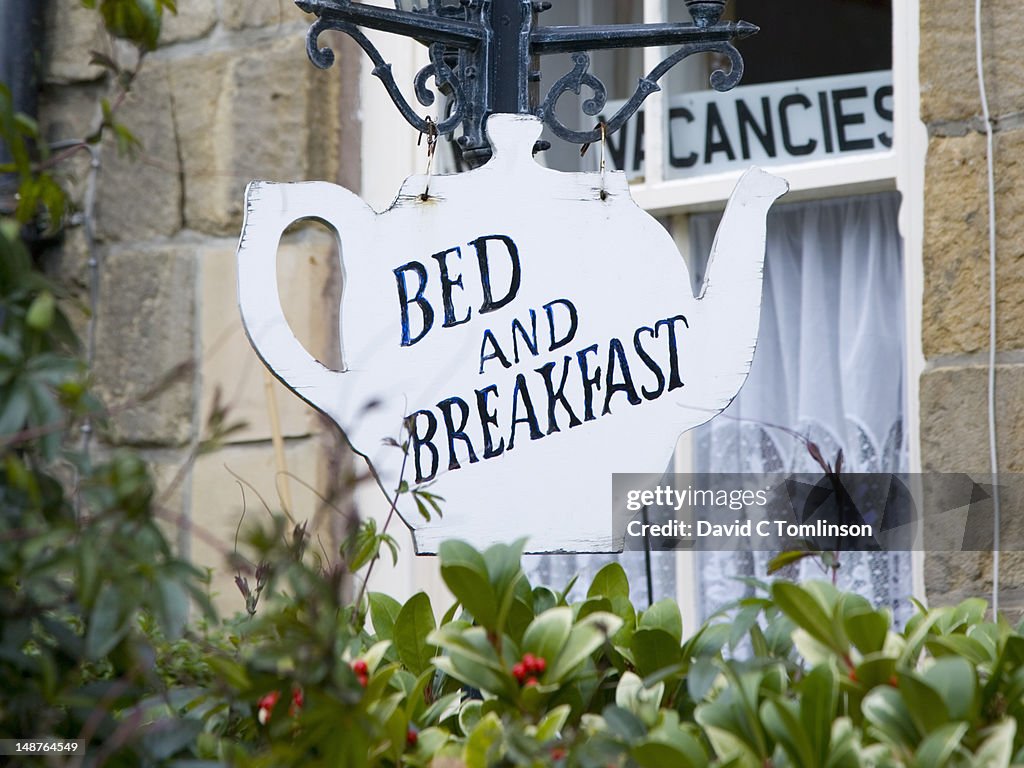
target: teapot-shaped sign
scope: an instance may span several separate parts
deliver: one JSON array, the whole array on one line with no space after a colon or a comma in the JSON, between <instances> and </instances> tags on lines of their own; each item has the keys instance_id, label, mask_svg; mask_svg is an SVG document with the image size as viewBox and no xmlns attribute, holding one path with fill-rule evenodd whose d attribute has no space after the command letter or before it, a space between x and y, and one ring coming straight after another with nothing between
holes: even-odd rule
<instances>
[{"instance_id":1,"label":"teapot-shaped sign","mask_svg":"<svg viewBox=\"0 0 1024 768\"><path fill-rule=\"evenodd\" d=\"M397 511L412 530L418 553L434 553L445 538L460 538L479 546L527 535L529 552L596 552L622 549L622 534L612 527L612 473L663 471L680 434L711 419L730 403L748 374L758 334L767 210L788 187L785 181L754 168L744 174L725 209L701 294L694 298L686 266L666 230L632 201L623 174L560 173L538 166L531 155L541 124L529 116L493 115L487 125L494 156L484 167L459 175L432 178L410 176L392 207L379 215L352 193L331 183L250 183L238 255L240 308L249 338L263 361L291 390L339 424L353 449L370 461L386 487L425 486L444 499L443 516L424 521L409 494L399 496ZM343 285L339 322L343 371L330 370L313 358L296 339L282 313L277 286L276 253L283 230L302 217L320 219L338 231ZM409 444L405 454L393 442Z\"/></svg>"}]
</instances>

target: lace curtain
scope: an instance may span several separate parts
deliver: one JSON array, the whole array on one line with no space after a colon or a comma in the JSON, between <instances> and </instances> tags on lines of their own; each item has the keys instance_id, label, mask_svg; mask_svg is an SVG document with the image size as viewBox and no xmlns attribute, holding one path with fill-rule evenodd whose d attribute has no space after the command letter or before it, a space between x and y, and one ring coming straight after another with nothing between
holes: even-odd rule
<instances>
[{"instance_id":1,"label":"lace curtain","mask_svg":"<svg viewBox=\"0 0 1024 768\"><path fill-rule=\"evenodd\" d=\"M699 429L695 436L695 470L703 472L820 472L801 441L777 427L787 427L816 442L830 463L842 447L846 472L905 472L907 452L904 436L902 249L897 227L898 197L893 193L778 206L770 213L760 336L749 379L734 402L721 415ZM888 605L899 622L912 613L910 553L844 553L839 572L839 586L862 594L877 605ZM735 577L765 578L770 553L698 552L696 593L700 615L705 618L751 590ZM720 215L693 215L690 225L694 285L700 284ZM824 575L815 563L807 559L779 574L788 579L820 578Z\"/></svg>"}]
</instances>

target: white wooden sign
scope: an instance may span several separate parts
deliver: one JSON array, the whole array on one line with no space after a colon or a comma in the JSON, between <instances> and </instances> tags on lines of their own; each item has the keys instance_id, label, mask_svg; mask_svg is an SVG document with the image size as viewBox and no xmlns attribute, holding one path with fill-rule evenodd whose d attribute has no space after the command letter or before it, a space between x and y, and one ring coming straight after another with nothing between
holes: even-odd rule
<instances>
[{"instance_id":1,"label":"white wooden sign","mask_svg":"<svg viewBox=\"0 0 1024 768\"><path fill-rule=\"evenodd\" d=\"M726 93L705 90L673 95L666 100L666 169L669 177L687 177L743 169L754 163L767 166L886 151L892 148L893 124L893 90L891 70L877 71L738 87ZM609 137L608 156L614 167L625 171L628 179L642 176L645 159L644 140L644 114L642 110L635 119L629 120L615 136ZM608 102L604 115L611 116L625 101Z\"/></svg>"},{"instance_id":2,"label":"white wooden sign","mask_svg":"<svg viewBox=\"0 0 1024 768\"><path fill-rule=\"evenodd\" d=\"M767 209L788 188L783 180L753 168L743 176L726 210L701 299L693 297L686 267L667 231L631 200L625 176L557 172L541 167L531 158L540 123L529 116L493 115L487 123L494 158L476 171L431 179L425 201L426 177L409 177L391 208L378 214L352 193L331 183L251 183L238 253L240 307L250 341L266 364L285 384L340 425L354 449L372 463L388 488L399 485L404 455L387 440L410 441L404 480L444 497L443 517L425 523L406 493L397 509L413 532L418 553L434 553L445 538L461 538L480 546L528 535L528 551L599 552L622 548L612 531L612 472L657 472L666 466L680 434L721 412L747 377L758 333ZM343 276L340 329L343 371L330 370L311 357L291 332L280 307L275 257L282 231L300 217L322 219L338 232Z\"/></svg>"}]
</instances>

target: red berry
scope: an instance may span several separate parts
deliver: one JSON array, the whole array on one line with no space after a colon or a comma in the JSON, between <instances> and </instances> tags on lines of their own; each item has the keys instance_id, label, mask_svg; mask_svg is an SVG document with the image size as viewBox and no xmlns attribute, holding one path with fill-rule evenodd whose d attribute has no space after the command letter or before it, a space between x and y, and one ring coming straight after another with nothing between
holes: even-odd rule
<instances>
[{"instance_id":1,"label":"red berry","mask_svg":"<svg viewBox=\"0 0 1024 768\"><path fill-rule=\"evenodd\" d=\"M264 725L268 722L270 715L280 696L280 691L272 691L259 699L258 706L257 718L260 724Z\"/></svg>"},{"instance_id":2,"label":"red berry","mask_svg":"<svg viewBox=\"0 0 1024 768\"><path fill-rule=\"evenodd\" d=\"M534 667L534 671L539 674L543 674L546 669L546 660L542 657L538 657L535 661Z\"/></svg>"},{"instance_id":3,"label":"red berry","mask_svg":"<svg viewBox=\"0 0 1024 768\"><path fill-rule=\"evenodd\" d=\"M535 677L531 676L526 680L525 685L528 686L534 686L538 685L539 680Z\"/></svg>"},{"instance_id":4,"label":"red berry","mask_svg":"<svg viewBox=\"0 0 1024 768\"><path fill-rule=\"evenodd\" d=\"M513 666L512 671L515 678L521 683L522 683L527 674L527 669L524 663L518 663Z\"/></svg>"},{"instance_id":5,"label":"red berry","mask_svg":"<svg viewBox=\"0 0 1024 768\"><path fill-rule=\"evenodd\" d=\"M551 749L550 755L552 760L555 761L561 760L565 758L567 753L565 749L561 747L555 747Z\"/></svg>"},{"instance_id":6,"label":"red berry","mask_svg":"<svg viewBox=\"0 0 1024 768\"><path fill-rule=\"evenodd\" d=\"M295 688L292 692L292 702L289 711L291 716L293 717L297 715L299 710L303 707L304 701L303 691L299 688Z\"/></svg>"},{"instance_id":7,"label":"red berry","mask_svg":"<svg viewBox=\"0 0 1024 768\"><path fill-rule=\"evenodd\" d=\"M280 696L280 691L272 691L261 698L258 702L258 708L272 709L276 704Z\"/></svg>"},{"instance_id":8,"label":"red berry","mask_svg":"<svg viewBox=\"0 0 1024 768\"><path fill-rule=\"evenodd\" d=\"M365 674L361 674L357 676L362 687L367 687L368 683L368 676Z\"/></svg>"},{"instance_id":9,"label":"red berry","mask_svg":"<svg viewBox=\"0 0 1024 768\"><path fill-rule=\"evenodd\" d=\"M362 659L357 659L351 663L351 667L356 674L361 676L368 674L368 667L366 662Z\"/></svg>"},{"instance_id":10,"label":"red berry","mask_svg":"<svg viewBox=\"0 0 1024 768\"><path fill-rule=\"evenodd\" d=\"M418 733L416 729L410 727L407 731L407 745L410 747L415 747L418 742Z\"/></svg>"},{"instance_id":11,"label":"red berry","mask_svg":"<svg viewBox=\"0 0 1024 768\"><path fill-rule=\"evenodd\" d=\"M522 663L528 672L533 672L536 662L536 657L530 653L525 653L522 659Z\"/></svg>"}]
</instances>

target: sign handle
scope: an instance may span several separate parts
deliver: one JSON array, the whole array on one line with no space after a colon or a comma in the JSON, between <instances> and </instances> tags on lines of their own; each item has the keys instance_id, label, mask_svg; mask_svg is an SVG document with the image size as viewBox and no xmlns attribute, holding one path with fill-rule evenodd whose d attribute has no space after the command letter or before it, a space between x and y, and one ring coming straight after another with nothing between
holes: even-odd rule
<instances>
[{"instance_id":1,"label":"sign handle","mask_svg":"<svg viewBox=\"0 0 1024 768\"><path fill-rule=\"evenodd\" d=\"M337 420L338 411L352 382L343 372L330 369L312 356L295 336L286 319L281 305L277 277L277 254L280 238L289 225L302 219L318 219L338 232L335 221L352 222L363 216L372 217L373 211L356 196L337 185L325 182L288 184L254 181L246 189L245 218L237 252L238 280L238 300L245 330L257 354L274 374L311 405Z\"/></svg>"}]
</instances>

